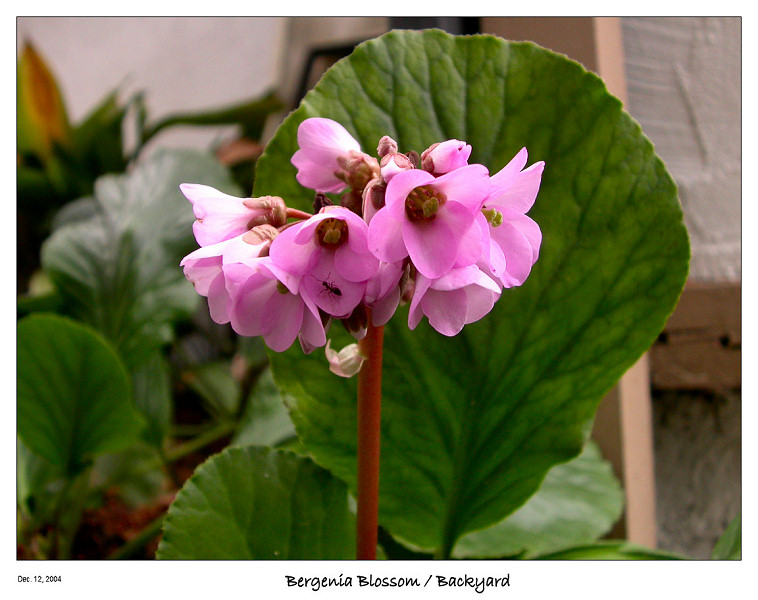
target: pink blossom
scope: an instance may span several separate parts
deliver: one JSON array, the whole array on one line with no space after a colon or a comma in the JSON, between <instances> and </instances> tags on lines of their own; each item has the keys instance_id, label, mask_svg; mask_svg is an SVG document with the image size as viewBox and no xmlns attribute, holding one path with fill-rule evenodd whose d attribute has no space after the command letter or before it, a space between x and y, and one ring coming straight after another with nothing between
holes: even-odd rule
<instances>
[{"instance_id":1,"label":"pink blossom","mask_svg":"<svg viewBox=\"0 0 758 600\"><path fill-rule=\"evenodd\" d=\"M296 179L302 185L320 192L337 193L344 190L347 186L345 181L334 174L342 169L338 159L348 156L354 151L360 154L360 145L347 131L343 126L336 122L325 118L308 118L299 125L297 136L299 148L292 157L291 162L298 170Z\"/></svg>"},{"instance_id":2,"label":"pink blossom","mask_svg":"<svg viewBox=\"0 0 758 600\"><path fill-rule=\"evenodd\" d=\"M472 147L464 142L453 139L434 144L421 154L421 167L436 176L444 174L467 165L472 151Z\"/></svg>"},{"instance_id":3,"label":"pink blossom","mask_svg":"<svg viewBox=\"0 0 758 600\"><path fill-rule=\"evenodd\" d=\"M439 279L430 279L421 274L417 274L414 294L411 302L408 321L409 329L415 329L424 314L434 329L446 336L453 336L460 332L464 325L478 320L489 313L502 290L489 276L474 265L466 267L453 269Z\"/></svg>"},{"instance_id":4,"label":"pink blossom","mask_svg":"<svg viewBox=\"0 0 758 600\"><path fill-rule=\"evenodd\" d=\"M505 287L521 286L528 276L539 255L542 236L539 226L525 214L533 205L539 189L545 162L540 161L523 170L527 160L527 151L525 147L500 171L491 178L492 189L484 205L484 213L490 215L488 230L490 241L490 266L494 274ZM502 254L503 268L498 270L499 254Z\"/></svg>"},{"instance_id":5,"label":"pink blossom","mask_svg":"<svg viewBox=\"0 0 758 600\"><path fill-rule=\"evenodd\" d=\"M260 198L238 198L219 191L209 186L198 184L184 183L179 186L183 194L192 204L196 220L193 224L193 231L199 246L208 246L237 236L257 225L268 223L278 226L283 225L286 220L286 210L281 198L268 196Z\"/></svg>"},{"instance_id":6,"label":"pink blossom","mask_svg":"<svg viewBox=\"0 0 758 600\"><path fill-rule=\"evenodd\" d=\"M258 257L266 246L270 243L270 239L252 238L248 232L236 237L214 244L202 247L186 256L181 262L185 276L194 286L196 291L202 296L207 297L211 318L216 322L221 324L230 322L230 299L222 266L229 264L239 263L245 260Z\"/></svg>"},{"instance_id":7,"label":"pink blossom","mask_svg":"<svg viewBox=\"0 0 758 600\"><path fill-rule=\"evenodd\" d=\"M273 263L270 257L246 259L240 263L224 265L223 269L230 301L229 315L232 327L238 334L246 336L262 336L267 346L278 353L290 347L296 338L300 339L301 346L306 353L326 343L325 331L317 307L305 297L297 293L298 279L280 271Z\"/></svg>"},{"instance_id":8,"label":"pink blossom","mask_svg":"<svg viewBox=\"0 0 758 600\"><path fill-rule=\"evenodd\" d=\"M387 185L384 207L373 216L369 225L368 242L371 252L383 262L398 263L408 255L419 272L429 278L437 279L454 267L467 266L476 262L482 254L482 230L475 220L490 189L488 169L481 165L468 165L436 178L426 171L415 169L397 173Z\"/></svg>"},{"instance_id":9,"label":"pink blossom","mask_svg":"<svg viewBox=\"0 0 758 600\"><path fill-rule=\"evenodd\" d=\"M301 279L298 293L307 298L326 313L337 318L346 318L361 301L365 293L367 281L375 275L379 267L379 261L367 250L367 225L362 219L346 208L335 206L329 206L307 220L287 228L272 243L270 253L273 263L281 270Z\"/></svg>"}]
</instances>

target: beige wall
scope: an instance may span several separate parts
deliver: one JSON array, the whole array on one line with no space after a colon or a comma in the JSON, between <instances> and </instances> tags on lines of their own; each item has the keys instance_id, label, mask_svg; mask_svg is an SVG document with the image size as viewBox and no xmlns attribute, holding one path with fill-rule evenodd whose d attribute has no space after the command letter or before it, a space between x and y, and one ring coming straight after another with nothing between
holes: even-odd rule
<instances>
[{"instance_id":1,"label":"beige wall","mask_svg":"<svg viewBox=\"0 0 758 600\"><path fill-rule=\"evenodd\" d=\"M179 17L19 17L17 21L17 47L28 38L42 54L57 78L72 119L78 121L112 90L119 86L125 100L135 91L146 91L149 114L153 119L177 111L191 111L223 107L261 94L277 84L281 58L284 48L282 42L286 19L282 17L211 18ZM168 131L157 140L161 145L205 147L228 129L192 129Z\"/></svg>"},{"instance_id":2,"label":"beige wall","mask_svg":"<svg viewBox=\"0 0 758 600\"><path fill-rule=\"evenodd\" d=\"M629 111L640 123L678 184L692 246L691 279L710 282L741 281L741 20L736 17L710 17L656 18L629 17L622 20Z\"/></svg>"}]
</instances>

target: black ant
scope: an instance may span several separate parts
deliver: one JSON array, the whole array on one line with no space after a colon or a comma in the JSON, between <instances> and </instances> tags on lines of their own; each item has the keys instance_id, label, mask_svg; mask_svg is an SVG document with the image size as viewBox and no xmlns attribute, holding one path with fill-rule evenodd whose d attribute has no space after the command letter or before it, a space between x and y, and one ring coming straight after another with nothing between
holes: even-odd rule
<instances>
[{"instance_id":1,"label":"black ant","mask_svg":"<svg viewBox=\"0 0 758 600\"><path fill-rule=\"evenodd\" d=\"M342 293L339 287L334 284L329 282L328 279L321 282L323 289L321 293L326 292L337 297L341 297ZM329 274L328 273L327 278L328 278Z\"/></svg>"}]
</instances>

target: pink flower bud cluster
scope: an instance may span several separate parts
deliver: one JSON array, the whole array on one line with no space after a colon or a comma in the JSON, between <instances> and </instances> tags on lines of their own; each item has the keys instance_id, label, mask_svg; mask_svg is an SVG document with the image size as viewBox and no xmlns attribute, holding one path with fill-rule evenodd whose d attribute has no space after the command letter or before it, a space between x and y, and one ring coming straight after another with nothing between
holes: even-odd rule
<instances>
[{"instance_id":1,"label":"pink flower bud cluster","mask_svg":"<svg viewBox=\"0 0 758 600\"><path fill-rule=\"evenodd\" d=\"M181 261L186 276L208 300L211 316L218 323L229 323L241 335L262 337L271 349L283 352L297 339L306 353L327 344L326 335L332 319L339 319L358 340L364 336L369 319L375 327L388 322L401 302L410 302L408 325L413 330L425 315L434 329L449 337L488 313L504 289L523 284L537 259L541 242L541 230L526 214L535 201L545 163L538 162L525 169L528 154L524 148L501 170L491 177L486 166L468 163L473 148L460 140L441 141L420 153L399 153L397 143L386 135L378 142L378 158L363 153L358 142L340 124L325 118L310 118L301 123L298 132L299 149L292 157L299 183L316 191L316 214L310 216L288 209L280 197L237 199L206 186L184 183L180 189L192 203L197 220L193 229L200 248ZM352 375L360 361L328 350L333 372ZM338 206L332 204L326 194L341 194Z\"/></svg>"}]
</instances>

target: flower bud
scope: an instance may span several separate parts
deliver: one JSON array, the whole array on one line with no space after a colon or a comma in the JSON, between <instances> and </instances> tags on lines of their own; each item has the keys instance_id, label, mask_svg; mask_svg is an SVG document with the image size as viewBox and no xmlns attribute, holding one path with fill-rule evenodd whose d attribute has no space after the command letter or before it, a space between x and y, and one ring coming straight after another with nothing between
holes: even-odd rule
<instances>
[{"instance_id":1,"label":"flower bud","mask_svg":"<svg viewBox=\"0 0 758 600\"><path fill-rule=\"evenodd\" d=\"M426 171L436 176L442 175L464 166L468 165L468 159L472 150L471 146L459 140L446 140L448 141L434 144L425 150L421 155L421 168Z\"/></svg>"},{"instance_id":2,"label":"flower bud","mask_svg":"<svg viewBox=\"0 0 758 600\"><path fill-rule=\"evenodd\" d=\"M408 157L403 154L396 153L394 154L389 154L383 157L380 164L381 170L381 175L385 182L389 182L393 176L400 172L413 169L414 165Z\"/></svg>"},{"instance_id":3,"label":"flower bud","mask_svg":"<svg viewBox=\"0 0 758 600\"><path fill-rule=\"evenodd\" d=\"M337 162L341 169L341 172L335 172L335 175L344 181L351 189L361 192L369 181L374 178L379 176L379 165L376 159L362 152L352 150L346 154L338 157Z\"/></svg>"},{"instance_id":4,"label":"flower bud","mask_svg":"<svg viewBox=\"0 0 758 600\"><path fill-rule=\"evenodd\" d=\"M397 142L388 136L383 136L380 140L378 145L377 152L379 157L382 158L390 154L394 154L398 152L398 146Z\"/></svg>"},{"instance_id":5,"label":"flower bud","mask_svg":"<svg viewBox=\"0 0 758 600\"><path fill-rule=\"evenodd\" d=\"M328 340L325 349L326 357L330 364L330 371L341 377L349 378L358 373L366 357L360 351L358 344L351 344L342 349L341 351L337 352L330 347L331 340Z\"/></svg>"},{"instance_id":6,"label":"flower bud","mask_svg":"<svg viewBox=\"0 0 758 600\"><path fill-rule=\"evenodd\" d=\"M260 225L269 224L275 227L279 227L285 224L287 219L286 213L287 209L283 199L276 196L265 196L258 198L247 198L242 201L243 205L257 213L250 221L248 225L251 228Z\"/></svg>"},{"instance_id":7,"label":"flower bud","mask_svg":"<svg viewBox=\"0 0 758 600\"><path fill-rule=\"evenodd\" d=\"M243 235L241 239L246 243L255 246L265 244L262 248L258 256L267 256L270 243L278 234L278 230L270 224L264 224L255 227Z\"/></svg>"},{"instance_id":8,"label":"flower bud","mask_svg":"<svg viewBox=\"0 0 758 600\"><path fill-rule=\"evenodd\" d=\"M359 216L362 216L362 208L363 202L362 195L362 191L360 190L351 189L343 194L340 199L340 206L347 208Z\"/></svg>"},{"instance_id":9,"label":"flower bud","mask_svg":"<svg viewBox=\"0 0 758 600\"><path fill-rule=\"evenodd\" d=\"M415 291L415 277L416 273L415 270L409 261L406 265L400 280L400 284L401 296L400 301L402 304L406 304L411 301Z\"/></svg>"},{"instance_id":10,"label":"flower bud","mask_svg":"<svg viewBox=\"0 0 758 600\"><path fill-rule=\"evenodd\" d=\"M363 303L357 305L353 312L348 317L341 320L342 323L345 328L354 338L359 340L364 338L367 332L368 319L368 315L366 307Z\"/></svg>"},{"instance_id":11,"label":"flower bud","mask_svg":"<svg viewBox=\"0 0 758 600\"><path fill-rule=\"evenodd\" d=\"M324 207L329 206L333 204L331 200L323 192L318 192L315 196L313 203L313 209L315 214L319 213Z\"/></svg>"},{"instance_id":12,"label":"flower bud","mask_svg":"<svg viewBox=\"0 0 758 600\"><path fill-rule=\"evenodd\" d=\"M369 223L374 214L385 205L385 201L386 183L380 178L376 178L369 182L364 189L362 196L362 201L363 217L366 222Z\"/></svg>"}]
</instances>

